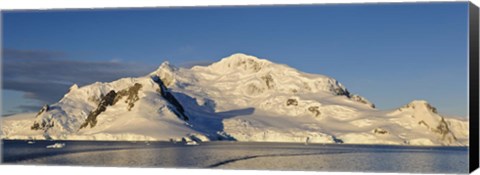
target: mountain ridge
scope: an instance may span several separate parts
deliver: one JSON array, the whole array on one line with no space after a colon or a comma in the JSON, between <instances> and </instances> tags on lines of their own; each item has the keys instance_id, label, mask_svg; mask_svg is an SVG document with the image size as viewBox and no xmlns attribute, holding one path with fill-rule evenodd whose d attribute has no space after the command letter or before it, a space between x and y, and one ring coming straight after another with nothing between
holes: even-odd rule
<instances>
[{"instance_id":1,"label":"mountain ridge","mask_svg":"<svg viewBox=\"0 0 480 175\"><path fill-rule=\"evenodd\" d=\"M79 88L75 83L59 102L44 106L32 120L22 115L10 117L4 121L2 128L2 138L19 139L62 139L85 140L175 140L195 139L200 141L219 140L278 142L348 143L357 144L441 145L468 145L468 122L442 116L425 100L415 100L399 108L392 110L378 110L372 102L359 95L350 93L342 84L333 78L323 75L305 73L283 64L279 64L249 55L237 53L206 66L195 66L189 69L176 67L165 61L154 71L144 76L132 78L124 78L106 83L97 82Z\"/></svg>"}]
</instances>

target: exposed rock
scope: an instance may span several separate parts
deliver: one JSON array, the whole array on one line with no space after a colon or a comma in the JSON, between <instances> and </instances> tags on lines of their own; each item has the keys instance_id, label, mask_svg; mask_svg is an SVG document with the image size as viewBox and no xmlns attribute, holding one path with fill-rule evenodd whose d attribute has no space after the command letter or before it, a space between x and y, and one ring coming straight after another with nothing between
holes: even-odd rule
<instances>
[{"instance_id":1,"label":"exposed rock","mask_svg":"<svg viewBox=\"0 0 480 175\"><path fill-rule=\"evenodd\" d=\"M415 109L417 107L424 107L429 111L433 113L438 114L437 109L431 105L426 101L422 100L416 100L409 103L410 104L405 105L399 109Z\"/></svg>"},{"instance_id":2,"label":"exposed rock","mask_svg":"<svg viewBox=\"0 0 480 175\"><path fill-rule=\"evenodd\" d=\"M246 71L250 70L254 72L258 72L260 71L262 67L261 66L256 60L252 59L248 59L244 60L239 60L236 65L237 67L241 67Z\"/></svg>"},{"instance_id":3,"label":"exposed rock","mask_svg":"<svg viewBox=\"0 0 480 175\"><path fill-rule=\"evenodd\" d=\"M427 102L426 105L427 109L428 109L432 112L437 114L437 109L429 104ZM442 119L443 121L443 116Z\"/></svg>"},{"instance_id":4,"label":"exposed rock","mask_svg":"<svg viewBox=\"0 0 480 175\"><path fill-rule=\"evenodd\" d=\"M40 129L40 125L38 123L34 122L35 123L31 126L31 130L39 130Z\"/></svg>"},{"instance_id":5,"label":"exposed rock","mask_svg":"<svg viewBox=\"0 0 480 175\"><path fill-rule=\"evenodd\" d=\"M298 101L295 99L288 99L286 103L287 106L293 105L294 106L298 106Z\"/></svg>"},{"instance_id":6,"label":"exposed rock","mask_svg":"<svg viewBox=\"0 0 480 175\"><path fill-rule=\"evenodd\" d=\"M264 89L263 88L259 88L259 87L252 83L253 84L248 84L247 87L246 92L250 95L255 95L260 94L264 92Z\"/></svg>"},{"instance_id":7,"label":"exposed rock","mask_svg":"<svg viewBox=\"0 0 480 175\"><path fill-rule=\"evenodd\" d=\"M438 133L442 136L442 140L448 139L451 144L452 141L456 141L457 139L454 134L450 131L448 124L444 119L443 117L442 117L440 122L438 126L434 129L432 129L433 131ZM449 135L450 133L450 137L448 137Z\"/></svg>"},{"instance_id":8,"label":"exposed rock","mask_svg":"<svg viewBox=\"0 0 480 175\"><path fill-rule=\"evenodd\" d=\"M428 128L430 128L430 126L423 120L422 120L418 122L419 125L423 125L422 124Z\"/></svg>"},{"instance_id":9,"label":"exposed rock","mask_svg":"<svg viewBox=\"0 0 480 175\"><path fill-rule=\"evenodd\" d=\"M274 82L273 77L269 74L266 75L261 77L262 80L264 80L268 89L273 89L274 87Z\"/></svg>"},{"instance_id":10,"label":"exposed rock","mask_svg":"<svg viewBox=\"0 0 480 175\"><path fill-rule=\"evenodd\" d=\"M317 117L321 114L319 110L319 107L317 106L312 106L308 108L309 111L315 114L313 115L316 117Z\"/></svg>"},{"instance_id":11,"label":"exposed rock","mask_svg":"<svg viewBox=\"0 0 480 175\"><path fill-rule=\"evenodd\" d=\"M42 120L41 124L40 124L36 122L34 122L34 123L31 127L32 130L44 130L46 132L49 128L54 127L54 121L50 120L47 121L43 120Z\"/></svg>"},{"instance_id":12,"label":"exposed rock","mask_svg":"<svg viewBox=\"0 0 480 175\"><path fill-rule=\"evenodd\" d=\"M185 111L183 107L179 102L172 94L163 83L161 79L157 76L152 76L152 80L158 84L160 88L160 92L161 96L167 100L171 105L172 106L168 106L177 116L179 118L185 121L189 121L189 117L185 114Z\"/></svg>"},{"instance_id":13,"label":"exposed rock","mask_svg":"<svg viewBox=\"0 0 480 175\"><path fill-rule=\"evenodd\" d=\"M354 94L355 95L351 95L350 98L351 99L354 101L360 102L361 103L366 104L373 108L375 108L375 105L369 101L365 98L361 96Z\"/></svg>"},{"instance_id":14,"label":"exposed rock","mask_svg":"<svg viewBox=\"0 0 480 175\"><path fill-rule=\"evenodd\" d=\"M335 95L341 96L345 96L350 97L350 92L348 90L340 88L336 88L332 91L334 91Z\"/></svg>"},{"instance_id":15,"label":"exposed rock","mask_svg":"<svg viewBox=\"0 0 480 175\"><path fill-rule=\"evenodd\" d=\"M345 142L341 139L337 138L336 137L332 135L332 139L333 139L335 143L341 144Z\"/></svg>"},{"instance_id":16,"label":"exposed rock","mask_svg":"<svg viewBox=\"0 0 480 175\"><path fill-rule=\"evenodd\" d=\"M375 128L372 132L376 134L381 134L382 135L390 133L386 130L381 128Z\"/></svg>"},{"instance_id":17,"label":"exposed rock","mask_svg":"<svg viewBox=\"0 0 480 175\"><path fill-rule=\"evenodd\" d=\"M94 111L90 112L85 121L80 127L80 129L84 128L89 125L90 125L91 128L95 126L97 122L96 117L97 119L97 116L106 110L107 106L110 106L114 104L114 101L117 94L114 90L112 90L103 97L98 105L98 106Z\"/></svg>"},{"instance_id":18,"label":"exposed rock","mask_svg":"<svg viewBox=\"0 0 480 175\"><path fill-rule=\"evenodd\" d=\"M127 108L129 112L134 106L134 103L139 100L138 92L142 87L142 85L138 83L135 83L134 86L129 87L128 89L124 89L118 92L114 100L113 104L115 104L121 99L126 96L127 96L127 98L124 102L128 104Z\"/></svg>"},{"instance_id":19,"label":"exposed rock","mask_svg":"<svg viewBox=\"0 0 480 175\"><path fill-rule=\"evenodd\" d=\"M50 108L51 107L47 104L45 104L40 110L37 114L36 116L38 116L45 112L47 112Z\"/></svg>"},{"instance_id":20,"label":"exposed rock","mask_svg":"<svg viewBox=\"0 0 480 175\"><path fill-rule=\"evenodd\" d=\"M42 120L41 124L36 121L34 123L31 127L32 130L46 130L54 126L54 122L49 119L51 118L47 118L48 121ZM40 110L37 114L36 117L37 117L50 110L50 106L47 104L45 104Z\"/></svg>"}]
</instances>

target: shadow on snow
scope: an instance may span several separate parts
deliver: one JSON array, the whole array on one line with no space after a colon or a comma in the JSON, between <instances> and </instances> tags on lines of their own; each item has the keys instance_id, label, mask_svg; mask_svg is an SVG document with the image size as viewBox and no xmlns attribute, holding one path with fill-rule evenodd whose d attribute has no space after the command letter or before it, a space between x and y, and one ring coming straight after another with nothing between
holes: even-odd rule
<instances>
[{"instance_id":1,"label":"shadow on snow","mask_svg":"<svg viewBox=\"0 0 480 175\"><path fill-rule=\"evenodd\" d=\"M236 140L232 137L223 132L224 130L223 120L233 118L239 116L249 115L254 114L255 108L251 107L247 108L230 110L229 111L215 112L216 105L214 101L208 98L204 99L204 103L201 105L197 103L197 99L182 93L170 91L180 101L190 119L188 123L192 125L192 129L204 133L208 134L207 137L212 140Z\"/></svg>"}]
</instances>

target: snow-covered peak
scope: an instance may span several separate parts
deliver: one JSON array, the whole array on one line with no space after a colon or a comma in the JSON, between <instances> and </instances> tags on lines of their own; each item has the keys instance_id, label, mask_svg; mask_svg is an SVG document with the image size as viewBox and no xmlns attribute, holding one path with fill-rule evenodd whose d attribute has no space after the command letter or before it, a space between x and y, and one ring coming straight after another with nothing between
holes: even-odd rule
<instances>
[{"instance_id":1,"label":"snow-covered peak","mask_svg":"<svg viewBox=\"0 0 480 175\"><path fill-rule=\"evenodd\" d=\"M408 104L417 105L426 105L429 103L425 100L414 100L412 101Z\"/></svg>"},{"instance_id":2,"label":"snow-covered peak","mask_svg":"<svg viewBox=\"0 0 480 175\"><path fill-rule=\"evenodd\" d=\"M268 65L272 63L271 62L265 59L261 59L257 57L240 53L237 53L230 56L224 58L219 61L208 66L212 71L218 72L222 72L227 73L240 71L245 72L258 72Z\"/></svg>"},{"instance_id":3,"label":"snow-covered peak","mask_svg":"<svg viewBox=\"0 0 480 175\"><path fill-rule=\"evenodd\" d=\"M191 69L192 73L198 75L197 78L209 81L214 84L221 84L222 87L228 85L225 89L230 89L229 92L241 94L249 96L266 95L272 95L277 93L298 94L324 92L337 95L348 95L348 91L336 80L327 76L316 74L311 74L303 72L284 64L275 63L268 60L245 54L237 53L222 59L208 66L196 66Z\"/></svg>"},{"instance_id":4,"label":"snow-covered peak","mask_svg":"<svg viewBox=\"0 0 480 175\"><path fill-rule=\"evenodd\" d=\"M236 53L234 54L233 54L229 56L222 59L221 61L240 61L247 60L262 61L266 61L268 60L258 58L258 57L252 55L248 55L243 53Z\"/></svg>"},{"instance_id":5,"label":"snow-covered peak","mask_svg":"<svg viewBox=\"0 0 480 175\"><path fill-rule=\"evenodd\" d=\"M429 111L433 113L437 113L437 109L431 105L426 101L424 100L415 100L402 107L400 109L414 110L417 111Z\"/></svg>"},{"instance_id":6,"label":"snow-covered peak","mask_svg":"<svg viewBox=\"0 0 480 175\"><path fill-rule=\"evenodd\" d=\"M160 78L165 84L167 86L173 85L175 82L175 73L178 69L178 68L172 65L167 61L165 61L159 66L157 70L156 70L150 74L151 76L154 75L160 77Z\"/></svg>"},{"instance_id":7,"label":"snow-covered peak","mask_svg":"<svg viewBox=\"0 0 480 175\"><path fill-rule=\"evenodd\" d=\"M415 121L420 124L425 123L426 125L424 126L432 127L438 125L437 123L441 121L443 117L437 113L437 109L424 100L415 100L389 113L389 115L394 116L400 116L406 119L413 121Z\"/></svg>"},{"instance_id":8,"label":"snow-covered peak","mask_svg":"<svg viewBox=\"0 0 480 175\"><path fill-rule=\"evenodd\" d=\"M171 72L177 69L175 66L171 65L169 61L164 61L157 69L156 71L169 71Z\"/></svg>"},{"instance_id":9,"label":"snow-covered peak","mask_svg":"<svg viewBox=\"0 0 480 175\"><path fill-rule=\"evenodd\" d=\"M77 84L73 84L69 89L69 92L77 90L79 88Z\"/></svg>"}]
</instances>

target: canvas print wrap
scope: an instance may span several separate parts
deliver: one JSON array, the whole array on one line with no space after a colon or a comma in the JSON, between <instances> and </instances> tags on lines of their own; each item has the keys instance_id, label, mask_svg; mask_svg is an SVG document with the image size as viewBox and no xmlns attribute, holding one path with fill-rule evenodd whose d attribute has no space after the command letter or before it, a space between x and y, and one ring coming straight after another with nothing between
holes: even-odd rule
<instances>
[{"instance_id":1,"label":"canvas print wrap","mask_svg":"<svg viewBox=\"0 0 480 175\"><path fill-rule=\"evenodd\" d=\"M468 173L469 124L468 107L468 36L469 2L445 2L440 3L353 4L331 5L190 7L27 11L3 11L2 100L2 164L200 168L291 170L443 173Z\"/></svg>"}]
</instances>

